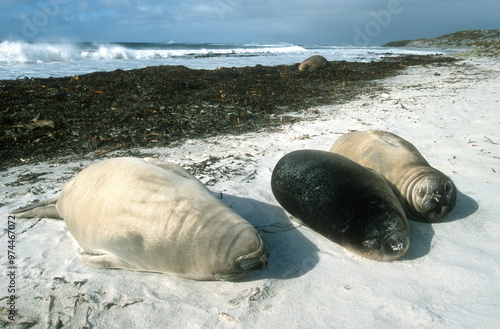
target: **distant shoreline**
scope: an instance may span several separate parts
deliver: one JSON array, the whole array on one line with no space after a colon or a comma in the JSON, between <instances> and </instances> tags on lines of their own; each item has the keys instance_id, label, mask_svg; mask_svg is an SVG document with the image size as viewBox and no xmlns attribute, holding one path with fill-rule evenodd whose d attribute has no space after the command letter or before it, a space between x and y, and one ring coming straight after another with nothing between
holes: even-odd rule
<instances>
[{"instance_id":1,"label":"distant shoreline","mask_svg":"<svg viewBox=\"0 0 500 329\"><path fill-rule=\"evenodd\" d=\"M435 38L428 39L402 40L385 43L382 47L391 47L395 48L399 47L425 49L427 48L444 49L451 49L462 50L454 56L463 57L500 57L500 29L498 30L467 30L445 35Z\"/></svg>"}]
</instances>

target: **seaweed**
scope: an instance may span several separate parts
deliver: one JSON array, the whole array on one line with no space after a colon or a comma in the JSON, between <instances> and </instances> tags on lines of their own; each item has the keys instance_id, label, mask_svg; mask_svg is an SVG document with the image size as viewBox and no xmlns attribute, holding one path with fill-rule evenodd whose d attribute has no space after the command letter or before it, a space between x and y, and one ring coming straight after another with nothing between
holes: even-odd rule
<instances>
[{"instance_id":1,"label":"seaweed","mask_svg":"<svg viewBox=\"0 0 500 329\"><path fill-rule=\"evenodd\" d=\"M188 138L200 138L225 134L237 134L272 127L296 120L280 117L286 112L307 110L311 107L348 101L370 87L372 81L394 74L409 65L419 65L440 62L450 62L455 59L440 56L390 57L377 62L362 63L338 61L321 70L311 71L298 71L298 65L260 66L237 68L221 68L214 70L191 69L181 66L157 66L127 71L97 72L78 76L57 78L35 78L21 77L16 80L0 80L0 126L3 132L0 136L0 169L23 164L52 160L60 157L90 155L96 157L114 150L128 150L138 147L150 147L167 146Z\"/></svg>"}]
</instances>

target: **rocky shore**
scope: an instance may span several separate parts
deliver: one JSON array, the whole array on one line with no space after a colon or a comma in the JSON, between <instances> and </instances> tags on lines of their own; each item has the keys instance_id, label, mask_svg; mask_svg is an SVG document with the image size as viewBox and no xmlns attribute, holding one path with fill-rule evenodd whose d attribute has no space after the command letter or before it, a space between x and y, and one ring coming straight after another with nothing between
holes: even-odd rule
<instances>
[{"instance_id":1,"label":"rocky shore","mask_svg":"<svg viewBox=\"0 0 500 329\"><path fill-rule=\"evenodd\" d=\"M297 119L286 115L287 112L308 110L315 106L345 102L363 93L374 92L371 82L395 74L408 66L451 62L455 59L439 56L389 57L379 62L364 63L342 62L331 62L327 68L315 71L298 71L298 65L266 67L223 68L216 70L195 70L180 66L161 66L127 71L99 72L78 76L59 78L40 79L21 76L16 80L0 80L0 125L2 132L0 136L0 168L49 160L56 158L87 155L94 158L113 150L127 150L137 147L169 146L188 138L198 138L226 134L236 134L277 126Z\"/></svg>"}]
</instances>

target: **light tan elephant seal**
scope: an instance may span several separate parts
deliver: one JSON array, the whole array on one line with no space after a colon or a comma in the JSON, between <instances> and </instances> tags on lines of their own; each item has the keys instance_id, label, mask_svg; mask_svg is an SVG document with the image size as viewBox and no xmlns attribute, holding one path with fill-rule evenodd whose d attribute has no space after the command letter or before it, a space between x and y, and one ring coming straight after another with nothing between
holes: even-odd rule
<instances>
[{"instance_id":1,"label":"light tan elephant seal","mask_svg":"<svg viewBox=\"0 0 500 329\"><path fill-rule=\"evenodd\" d=\"M116 158L97 163L83 170L67 183L58 198L13 211L20 218L47 217L64 219L70 232L84 251L79 257L82 262L93 267L112 268L171 273L183 277L198 280L223 280L240 278L255 270L266 269L268 261L268 249L253 226L216 198L199 180L177 165L152 159Z\"/></svg>"},{"instance_id":2,"label":"light tan elephant seal","mask_svg":"<svg viewBox=\"0 0 500 329\"><path fill-rule=\"evenodd\" d=\"M455 207L457 195L457 189L452 180L435 168L431 167L418 150L409 142L394 134L378 130L369 130L348 133L343 135L335 142L330 151L344 156L379 173L386 178L402 205L408 217L415 220L430 222L437 222L443 220Z\"/></svg>"},{"instance_id":3,"label":"light tan elephant seal","mask_svg":"<svg viewBox=\"0 0 500 329\"><path fill-rule=\"evenodd\" d=\"M320 55L315 55L310 57L304 61L299 65L299 71L310 70L320 69L325 67L329 64L326 58Z\"/></svg>"}]
</instances>

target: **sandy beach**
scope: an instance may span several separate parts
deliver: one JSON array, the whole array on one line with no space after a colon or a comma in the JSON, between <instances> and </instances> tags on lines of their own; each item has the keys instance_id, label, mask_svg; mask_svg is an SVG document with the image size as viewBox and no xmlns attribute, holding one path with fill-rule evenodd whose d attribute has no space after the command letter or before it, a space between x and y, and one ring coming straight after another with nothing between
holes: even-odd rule
<instances>
[{"instance_id":1,"label":"sandy beach","mask_svg":"<svg viewBox=\"0 0 500 329\"><path fill-rule=\"evenodd\" d=\"M12 328L263 328L496 328L498 324L500 287L500 224L498 220L500 188L500 63L497 59L483 58L450 63L407 67L401 74L378 80L371 91L345 103L313 107L302 113L286 113L286 117L300 117L294 124L266 128L259 132L187 140L175 146L134 150L135 156L151 156L179 164L194 174L228 205L257 228L270 249L269 267L235 282L204 282L188 280L165 274L88 268L77 260L78 246L62 221L47 219L15 220L15 279L5 277L1 280L0 307L0 324ZM411 247L402 259L388 263L369 260L347 250L305 227L298 226L278 204L271 192L270 179L275 164L285 154L298 149L328 150L340 135L350 130L380 129L392 132L412 142L432 165L452 178L459 190L456 208L443 223L431 224L410 221ZM5 274L8 264L7 231L9 211L35 201L55 197L67 181L83 168L103 158L122 156L126 153L118 149L96 160L87 157L80 161L52 161L11 167L1 172L0 188L2 225L0 259ZM15 285L16 322L8 322L8 280Z\"/></svg>"}]
</instances>

